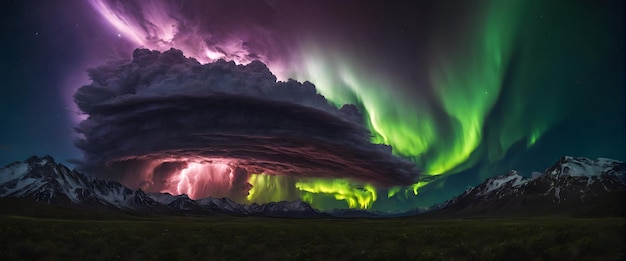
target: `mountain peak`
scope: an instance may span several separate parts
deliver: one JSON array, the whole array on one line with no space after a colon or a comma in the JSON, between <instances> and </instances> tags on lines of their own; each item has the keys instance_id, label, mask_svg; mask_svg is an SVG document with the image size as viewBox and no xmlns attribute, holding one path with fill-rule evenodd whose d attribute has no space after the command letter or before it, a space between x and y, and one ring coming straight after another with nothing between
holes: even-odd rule
<instances>
[{"instance_id":1,"label":"mountain peak","mask_svg":"<svg viewBox=\"0 0 626 261\"><path fill-rule=\"evenodd\" d=\"M594 160L582 157L563 156L552 168L547 169L545 173L555 176L569 176L574 177L587 176L585 177L597 176L603 173L607 172L621 164L624 162L606 158L598 158Z\"/></svg>"},{"instance_id":2,"label":"mountain peak","mask_svg":"<svg viewBox=\"0 0 626 261\"><path fill-rule=\"evenodd\" d=\"M600 158L593 160L581 157L564 156L558 162L541 174L535 175L530 179L526 179L513 170L507 174L487 179L482 183L445 203L443 209L459 211L466 213L485 213L491 211L495 213L528 213L532 210L543 211L568 211L584 206L595 209L606 207L606 213L620 213L624 208L619 206L623 202L626 189L626 164L620 161L604 158Z\"/></svg>"},{"instance_id":3,"label":"mountain peak","mask_svg":"<svg viewBox=\"0 0 626 261\"><path fill-rule=\"evenodd\" d=\"M48 164L48 163L57 165L53 157L49 155L46 155L42 157L39 157L35 155L33 155L24 161L25 163L32 164L38 164L42 166Z\"/></svg>"},{"instance_id":4,"label":"mountain peak","mask_svg":"<svg viewBox=\"0 0 626 261\"><path fill-rule=\"evenodd\" d=\"M519 187L528 181L523 177L516 172L518 171L512 170L507 174L491 178L485 181L484 185L484 189L478 194L481 195L485 195L493 191L501 189L506 187L509 188Z\"/></svg>"},{"instance_id":5,"label":"mountain peak","mask_svg":"<svg viewBox=\"0 0 626 261\"><path fill-rule=\"evenodd\" d=\"M33 156L21 162L15 162L5 167L0 169L0 197L21 198L27 198L46 203L66 206L131 211L143 213L200 214L213 214L218 213L234 215L252 215L292 217L311 217L322 216L322 214L312 208L306 203L299 200L291 202L283 201L259 205L255 204L249 206L238 203L229 198L209 198L193 200L184 194L178 195L172 195L168 193L145 193L141 189L133 190L124 186L117 182L88 177L76 171L72 171L62 164L56 163L51 156L47 155L43 157Z\"/></svg>"}]
</instances>

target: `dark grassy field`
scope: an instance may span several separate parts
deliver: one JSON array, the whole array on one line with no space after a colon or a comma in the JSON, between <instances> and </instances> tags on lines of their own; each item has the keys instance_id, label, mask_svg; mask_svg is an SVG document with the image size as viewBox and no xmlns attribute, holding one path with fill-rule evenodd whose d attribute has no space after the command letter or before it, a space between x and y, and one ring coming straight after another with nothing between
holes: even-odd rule
<instances>
[{"instance_id":1,"label":"dark grassy field","mask_svg":"<svg viewBox=\"0 0 626 261\"><path fill-rule=\"evenodd\" d=\"M0 213L0 260L199 260L485 260L620 260L624 259L625 235L625 218L540 218L458 219L410 218L375 220L359 219L304 220L250 217L143 217L104 212L92 214L79 211L75 218L70 218L71 210L59 210L51 207L44 212L34 211L25 216L8 210L7 205L0 205L3 209Z\"/></svg>"}]
</instances>

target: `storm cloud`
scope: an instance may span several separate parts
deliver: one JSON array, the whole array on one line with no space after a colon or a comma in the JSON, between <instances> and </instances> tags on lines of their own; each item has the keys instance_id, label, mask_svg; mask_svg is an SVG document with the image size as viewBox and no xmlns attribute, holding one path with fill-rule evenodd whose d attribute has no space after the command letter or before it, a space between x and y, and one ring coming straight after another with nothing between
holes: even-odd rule
<instances>
[{"instance_id":1,"label":"storm cloud","mask_svg":"<svg viewBox=\"0 0 626 261\"><path fill-rule=\"evenodd\" d=\"M185 167L187 162L204 162L226 164L233 167L230 187L238 193L248 190L247 178L250 173L264 173L270 175L286 175L305 178L310 177L345 178L370 183L382 187L413 184L420 174L412 162L392 155L390 146L370 143L370 133L362 121L362 117L354 105L345 105L339 109L332 105L308 82L301 83L293 80L279 81L262 62L254 61L244 66L222 60L206 64L184 56L181 50L171 49L162 53L145 49L136 49L131 61L110 62L88 71L93 83L80 88L74 96L76 104L88 117L76 129L83 136L75 143L84 153L85 157L81 167L97 175L113 178L131 186L160 191L169 174Z\"/></svg>"}]
</instances>

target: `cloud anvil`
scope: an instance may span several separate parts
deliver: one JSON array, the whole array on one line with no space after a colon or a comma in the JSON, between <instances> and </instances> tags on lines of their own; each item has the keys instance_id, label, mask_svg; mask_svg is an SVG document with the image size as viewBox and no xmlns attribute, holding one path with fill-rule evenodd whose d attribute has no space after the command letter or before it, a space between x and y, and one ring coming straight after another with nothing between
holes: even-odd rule
<instances>
[{"instance_id":1,"label":"cloud anvil","mask_svg":"<svg viewBox=\"0 0 626 261\"><path fill-rule=\"evenodd\" d=\"M51 155L90 176L118 181L131 188L176 195L228 197L246 204L299 199L318 209L357 207L388 211L437 205L486 179L515 169L526 178L564 155L626 159L624 72L623 1L569 1L565 4L548 1L382 1L188 0L182 1L90 0L41 3L4 1L2 30L12 38L3 42L3 93L0 97L1 121L5 127L0 134L0 162L7 163L34 155Z\"/></svg>"},{"instance_id":2,"label":"cloud anvil","mask_svg":"<svg viewBox=\"0 0 626 261\"><path fill-rule=\"evenodd\" d=\"M420 174L413 163L393 155L389 146L370 143L370 132L362 122L362 117L353 105L346 105L339 109L328 103L310 82L301 83L293 80L279 82L263 63L256 61L244 66L222 60L203 65L192 58L186 58L180 50L172 49L164 52L136 49L131 61L106 64L90 70L91 84L81 87L75 95L75 100L80 109L89 116L76 129L85 136L75 144L85 152L85 161L82 166L101 176L113 176L131 186L162 190L178 174L191 163L228 165L229 188L245 190L232 193L245 196L250 187L247 183L250 173L259 173L307 178L343 178L383 187L414 184ZM181 167L173 168L155 179L154 171L163 163L179 163Z\"/></svg>"}]
</instances>

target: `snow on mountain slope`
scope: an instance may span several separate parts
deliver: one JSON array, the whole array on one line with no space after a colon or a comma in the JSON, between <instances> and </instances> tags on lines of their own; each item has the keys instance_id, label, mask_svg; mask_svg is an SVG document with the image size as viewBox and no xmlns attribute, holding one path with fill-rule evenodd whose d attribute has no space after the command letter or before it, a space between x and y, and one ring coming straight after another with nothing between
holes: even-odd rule
<instances>
[{"instance_id":1,"label":"snow on mountain slope","mask_svg":"<svg viewBox=\"0 0 626 261\"><path fill-rule=\"evenodd\" d=\"M485 189L477 194L480 195L486 195L490 193L495 190L501 189L507 187L516 188L528 182L520 175L515 171L511 171L509 174L490 179L485 182Z\"/></svg>"},{"instance_id":2,"label":"snow on mountain slope","mask_svg":"<svg viewBox=\"0 0 626 261\"><path fill-rule=\"evenodd\" d=\"M173 195L169 193L147 193L149 197L150 197L154 200L164 205L167 205L179 199L189 199L187 195L184 194L180 195Z\"/></svg>"},{"instance_id":3,"label":"snow on mountain slope","mask_svg":"<svg viewBox=\"0 0 626 261\"><path fill-rule=\"evenodd\" d=\"M600 158L593 160L581 157L577 157L565 156L554 166L547 171L552 175L558 176L565 175L575 177L588 177L597 176L604 172L610 171L611 169L619 164L624 163L619 161L605 158Z\"/></svg>"},{"instance_id":4,"label":"snow on mountain slope","mask_svg":"<svg viewBox=\"0 0 626 261\"><path fill-rule=\"evenodd\" d=\"M488 179L477 186L467 190L463 193L445 203L442 209L481 212L498 209L514 209L540 207L544 208L551 206L568 206L573 207L577 205L610 206L615 205L615 209L620 209L619 203L609 202L616 199L622 201L626 190L626 164L620 161L603 158L592 160L586 158L565 156L561 158L558 162L540 175L535 175L529 179L520 176L516 171L512 171L508 174Z\"/></svg>"},{"instance_id":5,"label":"snow on mountain slope","mask_svg":"<svg viewBox=\"0 0 626 261\"><path fill-rule=\"evenodd\" d=\"M11 180L15 179L24 175L28 170L29 165L26 163L13 163L15 164L11 164L6 167L2 169L0 169L0 184L4 183Z\"/></svg>"},{"instance_id":6,"label":"snow on mountain slope","mask_svg":"<svg viewBox=\"0 0 626 261\"><path fill-rule=\"evenodd\" d=\"M61 164L57 164L52 157L46 156L42 158L32 157L23 162L15 162L0 170L0 197L29 198L48 203L79 204L87 204L93 206L109 207L132 210L154 206L155 202L141 191L137 191L129 189L116 182L102 180L91 177L87 177L75 171L71 171Z\"/></svg>"},{"instance_id":7,"label":"snow on mountain slope","mask_svg":"<svg viewBox=\"0 0 626 261\"><path fill-rule=\"evenodd\" d=\"M192 200L186 195L172 195L168 193L146 193L140 190L133 190L126 187L117 182L88 177L78 172L70 170L62 164L57 164L52 157L46 156L41 158L33 156L25 161L12 163L0 169L0 197L19 198L29 198L50 204L68 205L81 207L117 209L127 211L143 213L201 214L256 215L283 216L291 216L295 215L301 217L315 216L320 213L313 209L306 203L300 201L288 202L273 202L261 205L256 204L248 205L239 204L227 198L208 198L197 200Z\"/></svg>"},{"instance_id":8,"label":"snow on mountain slope","mask_svg":"<svg viewBox=\"0 0 626 261\"><path fill-rule=\"evenodd\" d=\"M219 198L209 197L205 198L196 200L199 205L212 210L224 212L228 212L242 214L248 214L248 206L236 203L236 202L228 198Z\"/></svg>"},{"instance_id":9,"label":"snow on mountain slope","mask_svg":"<svg viewBox=\"0 0 626 261\"><path fill-rule=\"evenodd\" d=\"M261 205L255 204L249 205L247 209L248 213L252 215L271 216L301 217L329 217L330 215L318 211L314 209L308 204L304 202L299 200L289 202L287 201L271 202Z\"/></svg>"},{"instance_id":10,"label":"snow on mountain slope","mask_svg":"<svg viewBox=\"0 0 626 261\"><path fill-rule=\"evenodd\" d=\"M17 162L9 165L0 171L0 196L5 197L23 197L34 196L39 200L47 200L48 202L54 198L56 193L60 193L72 202L78 202L79 192L78 187L84 186L87 181L82 176L82 179L72 176L68 169L55 164L50 157L38 158L32 157L24 162Z\"/></svg>"}]
</instances>

